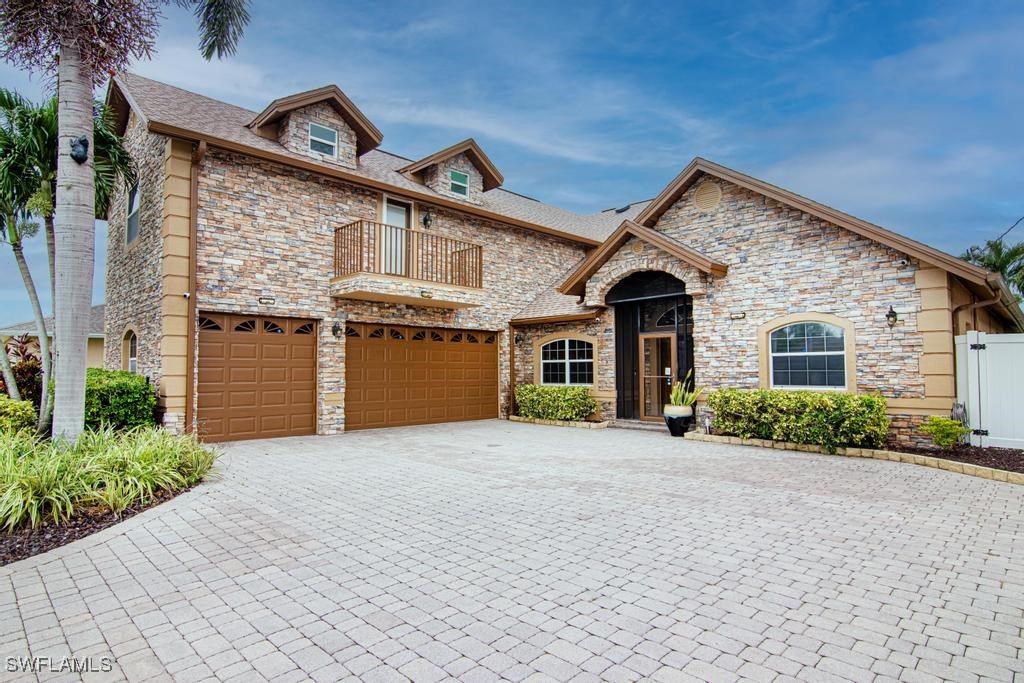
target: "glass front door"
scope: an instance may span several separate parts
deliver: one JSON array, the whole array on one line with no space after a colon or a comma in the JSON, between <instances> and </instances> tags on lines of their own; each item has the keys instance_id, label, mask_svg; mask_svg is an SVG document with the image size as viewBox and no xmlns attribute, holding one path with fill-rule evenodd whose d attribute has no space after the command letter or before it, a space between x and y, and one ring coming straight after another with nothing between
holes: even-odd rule
<instances>
[{"instance_id":1,"label":"glass front door","mask_svg":"<svg viewBox=\"0 0 1024 683\"><path fill-rule=\"evenodd\" d=\"M382 273L408 276L407 267L408 238L411 216L411 205L388 199L385 208L385 225L381 227L381 249Z\"/></svg>"},{"instance_id":2,"label":"glass front door","mask_svg":"<svg viewBox=\"0 0 1024 683\"><path fill-rule=\"evenodd\" d=\"M668 403L675 372L675 334L640 334L640 418L646 420L657 420L663 418L663 405Z\"/></svg>"}]
</instances>

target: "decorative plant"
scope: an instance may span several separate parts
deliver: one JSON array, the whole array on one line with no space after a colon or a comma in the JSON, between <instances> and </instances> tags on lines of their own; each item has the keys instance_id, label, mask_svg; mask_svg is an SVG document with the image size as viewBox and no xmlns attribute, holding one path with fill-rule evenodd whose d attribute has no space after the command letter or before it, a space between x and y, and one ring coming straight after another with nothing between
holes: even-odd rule
<instances>
[{"instance_id":1,"label":"decorative plant","mask_svg":"<svg viewBox=\"0 0 1024 683\"><path fill-rule=\"evenodd\" d=\"M669 397L670 405L677 406L690 406L694 405L705 389L704 387L695 387L691 390L686 389L687 386L692 386L692 368L682 381L678 381L673 384Z\"/></svg>"},{"instance_id":2,"label":"decorative plant","mask_svg":"<svg viewBox=\"0 0 1024 683\"><path fill-rule=\"evenodd\" d=\"M939 447L945 449L951 448L962 443L963 439L971 430L958 420L946 417L932 415L928 417L923 424L919 427L919 431L931 437L934 444Z\"/></svg>"}]
</instances>

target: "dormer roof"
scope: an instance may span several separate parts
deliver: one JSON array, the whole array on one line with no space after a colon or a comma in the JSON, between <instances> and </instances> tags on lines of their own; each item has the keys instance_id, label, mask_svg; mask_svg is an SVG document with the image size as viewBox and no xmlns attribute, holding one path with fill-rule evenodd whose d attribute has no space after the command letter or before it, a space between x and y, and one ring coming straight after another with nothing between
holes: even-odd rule
<instances>
[{"instance_id":1,"label":"dormer roof","mask_svg":"<svg viewBox=\"0 0 1024 683\"><path fill-rule=\"evenodd\" d=\"M499 187L503 182L503 176L494 165L474 139L469 138L402 167L399 172L407 176L417 176L427 169L449 158L465 153L466 155L481 174L483 181L483 190L487 191Z\"/></svg>"},{"instance_id":2,"label":"dormer roof","mask_svg":"<svg viewBox=\"0 0 1024 683\"><path fill-rule=\"evenodd\" d=\"M248 127L262 135L271 127L292 111L320 103L330 104L352 129L356 133L357 145L357 155L362 155L369 151L378 147L382 141L383 135L343 92L335 85L328 85L320 88L299 93L277 99L272 102L249 123Z\"/></svg>"}]
</instances>

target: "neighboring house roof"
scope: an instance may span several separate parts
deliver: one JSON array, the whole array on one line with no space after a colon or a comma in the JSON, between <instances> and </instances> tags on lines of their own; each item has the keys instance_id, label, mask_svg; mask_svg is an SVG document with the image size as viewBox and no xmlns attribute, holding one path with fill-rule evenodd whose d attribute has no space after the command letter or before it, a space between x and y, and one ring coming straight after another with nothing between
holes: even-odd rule
<instances>
[{"instance_id":1,"label":"neighboring house roof","mask_svg":"<svg viewBox=\"0 0 1024 683\"><path fill-rule=\"evenodd\" d=\"M26 335L35 337L37 333L36 324L34 320L4 325L0 330L0 337L8 337ZM90 310L89 333L89 338L104 338L104 322L105 306L101 304L93 306ZM44 318L44 323L48 334L53 335L54 320L52 316Z\"/></svg>"},{"instance_id":2,"label":"neighboring house roof","mask_svg":"<svg viewBox=\"0 0 1024 683\"><path fill-rule=\"evenodd\" d=\"M263 135L266 129L292 111L323 102L330 104L353 130L357 139L357 154L361 155L379 146L384 136L373 124L336 85L328 85L320 88L299 93L274 100L270 105L248 123L248 127Z\"/></svg>"},{"instance_id":3,"label":"neighboring house roof","mask_svg":"<svg viewBox=\"0 0 1024 683\"><path fill-rule=\"evenodd\" d=\"M626 219L617 230L597 249L592 252L570 275L558 288L563 294L579 296L583 296L587 280L617 252L631 237L635 237L665 252L707 274L717 277L725 276L728 266L714 260L700 252L684 245L662 233Z\"/></svg>"},{"instance_id":4,"label":"neighboring house roof","mask_svg":"<svg viewBox=\"0 0 1024 683\"><path fill-rule=\"evenodd\" d=\"M449 158L465 153L481 174L483 179L483 188L485 192L496 188L504 182L502 175L483 151L473 138L469 138L421 159L400 169L399 172L407 176L417 176L425 170Z\"/></svg>"},{"instance_id":5,"label":"neighboring house roof","mask_svg":"<svg viewBox=\"0 0 1024 683\"><path fill-rule=\"evenodd\" d=\"M107 100L115 111L120 131L126 125L129 106L142 118L150 131L187 140L204 141L211 146L241 153L387 191L400 193L412 199L456 209L496 221L552 234L596 246L615 229L624 217L629 217L639 210L639 205L632 207L628 214L617 215L612 212L582 215L500 188L483 193L480 205L442 195L400 171L414 161L376 148L359 157L358 169L350 170L327 165L287 149L277 141L261 136L249 126L259 115L255 112L130 73L122 73L113 79Z\"/></svg>"}]
</instances>

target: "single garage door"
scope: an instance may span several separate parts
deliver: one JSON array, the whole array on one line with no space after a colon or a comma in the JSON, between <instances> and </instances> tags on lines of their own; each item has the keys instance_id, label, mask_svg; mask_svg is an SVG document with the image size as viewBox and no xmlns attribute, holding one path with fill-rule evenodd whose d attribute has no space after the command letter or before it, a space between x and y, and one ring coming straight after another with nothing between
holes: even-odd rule
<instances>
[{"instance_id":1,"label":"single garage door","mask_svg":"<svg viewBox=\"0 0 1024 683\"><path fill-rule=\"evenodd\" d=\"M498 336L495 332L412 327L350 322L346 327L346 353L345 430L493 418L498 417Z\"/></svg>"},{"instance_id":2,"label":"single garage door","mask_svg":"<svg viewBox=\"0 0 1024 683\"><path fill-rule=\"evenodd\" d=\"M198 432L205 440L219 441L315 434L315 375L316 323L309 320L203 313L198 318Z\"/></svg>"}]
</instances>

